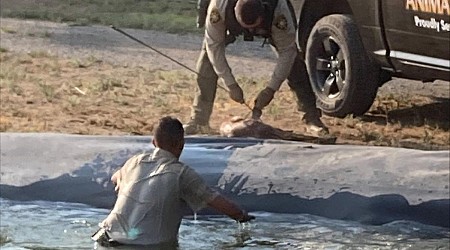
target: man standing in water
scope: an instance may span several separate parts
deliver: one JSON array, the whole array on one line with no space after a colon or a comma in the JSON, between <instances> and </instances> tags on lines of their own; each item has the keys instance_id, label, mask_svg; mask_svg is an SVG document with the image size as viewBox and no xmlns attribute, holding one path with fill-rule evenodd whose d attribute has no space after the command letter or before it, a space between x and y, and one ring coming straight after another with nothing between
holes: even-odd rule
<instances>
[{"instance_id":1,"label":"man standing in water","mask_svg":"<svg viewBox=\"0 0 450 250\"><path fill-rule=\"evenodd\" d=\"M102 246L112 246L127 245L136 247L141 246L169 249L177 248L177 237L182 218L182 212L186 203L192 210L197 211L207 206L211 207L237 221L245 222L255 218L240 209L237 205L216 192L211 190L201 178L193 169L178 160L184 148L184 130L180 121L171 117L162 117L155 129L152 143L155 147L153 154L140 154L132 157L110 178L116 185L118 197L113 209L104 221L100 224L101 228L92 238Z\"/></svg>"}]
</instances>

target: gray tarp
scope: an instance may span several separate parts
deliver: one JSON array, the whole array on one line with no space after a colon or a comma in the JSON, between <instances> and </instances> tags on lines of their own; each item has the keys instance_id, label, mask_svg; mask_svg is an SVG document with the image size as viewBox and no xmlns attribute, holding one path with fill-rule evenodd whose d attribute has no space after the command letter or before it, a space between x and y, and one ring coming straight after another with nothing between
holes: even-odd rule
<instances>
[{"instance_id":1,"label":"gray tarp","mask_svg":"<svg viewBox=\"0 0 450 250\"><path fill-rule=\"evenodd\" d=\"M397 220L411 220L434 225L449 227L450 200L449 193L449 151L423 151L397 148L339 145L320 145L292 142L238 138L232 139L213 137L187 137L185 150L181 159L195 169L209 183L250 211L264 211L284 213L308 213L338 219L356 220L366 223L379 224ZM149 137L137 136L84 136L59 134L1 133L1 157L0 196L7 199L24 200L44 200L78 202L100 207L112 207L116 196L109 178L112 174L127 158L136 153L153 151Z\"/></svg>"}]
</instances>

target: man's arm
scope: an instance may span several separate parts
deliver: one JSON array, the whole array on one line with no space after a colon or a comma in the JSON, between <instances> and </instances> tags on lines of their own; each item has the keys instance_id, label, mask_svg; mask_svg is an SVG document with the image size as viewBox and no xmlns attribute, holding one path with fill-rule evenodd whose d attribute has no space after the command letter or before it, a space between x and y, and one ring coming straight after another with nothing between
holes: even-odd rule
<instances>
[{"instance_id":1,"label":"man's arm","mask_svg":"<svg viewBox=\"0 0 450 250\"><path fill-rule=\"evenodd\" d=\"M215 209L219 212L229 216L230 217L235 220L242 222L248 221L255 218L253 216L249 216L246 212L241 209L234 203L224 197L217 192L212 190L204 181L194 170L189 167L185 166L182 174L180 177L180 196L195 212L207 206Z\"/></svg>"},{"instance_id":2,"label":"man's arm","mask_svg":"<svg viewBox=\"0 0 450 250\"><path fill-rule=\"evenodd\" d=\"M273 98L276 91L278 91L282 84L289 76L295 61L298 51L295 41L296 34L295 21L290 13L290 10L287 4L286 0L280 0L274 14L274 17L271 30L271 44L275 48L277 55L276 65L273 72L270 80L266 88L261 91L257 96L252 114L252 119L259 119L262 114L262 109L268 105L269 105Z\"/></svg>"},{"instance_id":3,"label":"man's arm","mask_svg":"<svg viewBox=\"0 0 450 250\"><path fill-rule=\"evenodd\" d=\"M115 191L118 192L119 192L120 186L122 181L125 176L126 179L126 174L128 170L129 169L135 167L145 155L143 154L139 155L136 155L128 159L120 169L119 169L112 175L111 180L115 185Z\"/></svg>"},{"instance_id":4,"label":"man's arm","mask_svg":"<svg viewBox=\"0 0 450 250\"><path fill-rule=\"evenodd\" d=\"M208 57L217 75L224 80L224 83L228 86L230 86L237 83L233 75L230 67L227 61L225 54L225 49L226 25L225 21L226 15L226 6L229 1L217 0L212 0L208 9L205 27L205 37L206 49Z\"/></svg>"},{"instance_id":5,"label":"man's arm","mask_svg":"<svg viewBox=\"0 0 450 250\"><path fill-rule=\"evenodd\" d=\"M255 218L254 216L250 216L247 212L241 209L234 203L227 199L223 196L222 195L218 195L212 200L208 203L209 206L224 214L237 221L242 222L246 222L251 220Z\"/></svg>"},{"instance_id":6,"label":"man's arm","mask_svg":"<svg viewBox=\"0 0 450 250\"><path fill-rule=\"evenodd\" d=\"M115 185L115 191L118 192L120 187L121 178L121 173L120 169L114 173L111 178L111 180Z\"/></svg>"},{"instance_id":7,"label":"man's arm","mask_svg":"<svg viewBox=\"0 0 450 250\"><path fill-rule=\"evenodd\" d=\"M280 0L274 14L274 17L272 25L272 31L271 38L277 53L277 62L273 73L268 85L273 91L278 91L283 81L287 79L290 73L298 52L297 46L295 41L296 37L296 26L286 1L289 0Z\"/></svg>"}]
</instances>

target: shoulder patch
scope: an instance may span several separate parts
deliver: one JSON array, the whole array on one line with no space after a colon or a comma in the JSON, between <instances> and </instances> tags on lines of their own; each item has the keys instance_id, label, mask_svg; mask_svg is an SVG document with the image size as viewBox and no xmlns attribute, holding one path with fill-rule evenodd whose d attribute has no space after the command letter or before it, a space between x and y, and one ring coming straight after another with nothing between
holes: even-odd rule
<instances>
[{"instance_id":1,"label":"shoulder patch","mask_svg":"<svg viewBox=\"0 0 450 250\"><path fill-rule=\"evenodd\" d=\"M221 19L220 13L218 9L215 7L211 10L210 17L210 22L214 24L220 21Z\"/></svg>"},{"instance_id":2,"label":"shoulder patch","mask_svg":"<svg viewBox=\"0 0 450 250\"><path fill-rule=\"evenodd\" d=\"M287 30L288 26L288 22L285 16L284 15L281 15L277 16L277 17L275 21L275 25L278 29L283 30Z\"/></svg>"}]
</instances>

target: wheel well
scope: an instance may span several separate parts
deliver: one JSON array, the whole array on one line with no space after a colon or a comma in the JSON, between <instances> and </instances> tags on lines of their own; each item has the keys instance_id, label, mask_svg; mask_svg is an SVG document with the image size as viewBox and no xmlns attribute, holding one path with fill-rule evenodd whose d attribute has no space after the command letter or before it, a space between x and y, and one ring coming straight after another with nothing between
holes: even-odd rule
<instances>
[{"instance_id":1,"label":"wheel well","mask_svg":"<svg viewBox=\"0 0 450 250\"><path fill-rule=\"evenodd\" d=\"M316 22L320 20L323 17L332 14L352 14L351 8L346 0L306 0L301 8L299 15L298 29L297 38L297 43L301 50L305 51L308 38L312 29Z\"/></svg>"}]
</instances>

